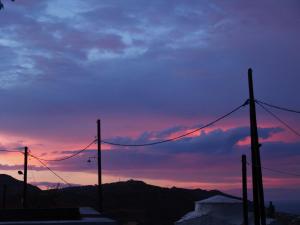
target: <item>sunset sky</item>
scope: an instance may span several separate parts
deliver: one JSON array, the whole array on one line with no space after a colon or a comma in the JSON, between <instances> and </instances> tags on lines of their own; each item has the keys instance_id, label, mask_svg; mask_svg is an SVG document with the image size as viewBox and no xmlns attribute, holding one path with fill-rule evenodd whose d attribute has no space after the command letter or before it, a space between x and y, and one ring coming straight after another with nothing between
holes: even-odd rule
<instances>
[{"instance_id":1,"label":"sunset sky","mask_svg":"<svg viewBox=\"0 0 300 225\"><path fill-rule=\"evenodd\" d=\"M300 0L276 1L272 0L254 1L235 0L221 1L193 0L134 0L120 1L78 0L2 0L5 7L0 13L0 149L15 150L28 146L32 154L45 159L53 159L67 156L81 149L95 139L97 118L101 119L102 138L113 142L138 144L174 137L201 126L227 113L248 99L247 69L253 67L255 95L257 99L277 105L300 110L299 92L300 80ZM170 187L175 186L189 188L218 189L230 193L241 195L241 155L246 154L250 162L249 129L249 109L247 105L234 114L209 128L180 140L159 145L143 147L119 147L104 145L102 155L104 183L134 179L143 180L152 184ZM300 199L300 137L289 131L257 105L257 116L260 136L262 165L268 168L298 174L298 177L263 170L266 200ZM97 165L94 157L89 164L88 158L96 156L96 144L77 157L61 162L50 162L46 164L70 183L84 185L97 183ZM54 185L61 181L31 157L28 176L31 183L43 186ZM16 172L23 169L23 154L0 152L0 172L22 179ZM300 133L300 114L271 110Z\"/></svg>"}]
</instances>

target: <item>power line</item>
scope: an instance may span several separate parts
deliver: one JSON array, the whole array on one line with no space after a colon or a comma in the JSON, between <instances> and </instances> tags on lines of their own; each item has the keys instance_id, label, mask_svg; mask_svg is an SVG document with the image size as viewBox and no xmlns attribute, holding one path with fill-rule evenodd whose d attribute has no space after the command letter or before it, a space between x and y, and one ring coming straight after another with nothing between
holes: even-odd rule
<instances>
[{"instance_id":1,"label":"power line","mask_svg":"<svg viewBox=\"0 0 300 225\"><path fill-rule=\"evenodd\" d=\"M300 177L300 174L297 174L284 171L278 170L273 169L265 167L262 167L263 169L278 173L279 173L292 176Z\"/></svg>"},{"instance_id":2,"label":"power line","mask_svg":"<svg viewBox=\"0 0 300 225\"><path fill-rule=\"evenodd\" d=\"M50 171L57 177L65 183L70 186L71 186L68 182L56 173L43 162L37 157L31 154L29 154L29 155L37 160L46 168ZM7 152L12 152L16 153L15 152L19 153L24 154L24 153L20 151L10 150L4 149L0 149L0 151Z\"/></svg>"},{"instance_id":3,"label":"power line","mask_svg":"<svg viewBox=\"0 0 300 225\"><path fill-rule=\"evenodd\" d=\"M194 133L198 131L213 125L214 124L219 121L229 116L243 107L249 104L249 103L248 99L246 102L241 105L237 107L231 111L220 117L209 123L190 132L177 136L173 138L168 139L154 142L149 143L137 144L128 144L116 143L108 141L102 140L101 142L106 144L118 146L131 147L135 147L148 146L160 144L177 140Z\"/></svg>"},{"instance_id":4,"label":"power line","mask_svg":"<svg viewBox=\"0 0 300 225\"><path fill-rule=\"evenodd\" d=\"M274 105L266 102L261 101L256 99L255 101L258 103L260 103L267 106L281 110L294 113L299 113L300 115L300 111L298 110L291 109L279 106Z\"/></svg>"},{"instance_id":5,"label":"power line","mask_svg":"<svg viewBox=\"0 0 300 225\"><path fill-rule=\"evenodd\" d=\"M45 167L46 168L58 178L66 184L71 187L71 184L66 181L65 179L60 176L50 168L41 160L37 157L31 154L29 154L29 155L39 161L39 163Z\"/></svg>"},{"instance_id":6,"label":"power line","mask_svg":"<svg viewBox=\"0 0 300 225\"><path fill-rule=\"evenodd\" d=\"M96 140L94 140L85 147L81 150L80 150L73 154L62 158L56 159L47 159L39 158L39 160L46 161L63 161L74 157L78 155L89 148L90 146L96 142Z\"/></svg>"},{"instance_id":7,"label":"power line","mask_svg":"<svg viewBox=\"0 0 300 225\"><path fill-rule=\"evenodd\" d=\"M293 128L281 119L275 114L272 112L259 102L255 102L261 107L268 113L282 124L292 132L296 135L300 137L300 133Z\"/></svg>"},{"instance_id":8,"label":"power line","mask_svg":"<svg viewBox=\"0 0 300 225\"><path fill-rule=\"evenodd\" d=\"M274 169L266 167L261 166L262 169L271 171L277 173L279 173L292 176L300 177L300 174L292 173L285 171ZM247 160L247 165L251 165L250 164ZM257 165L254 166L258 167Z\"/></svg>"}]
</instances>

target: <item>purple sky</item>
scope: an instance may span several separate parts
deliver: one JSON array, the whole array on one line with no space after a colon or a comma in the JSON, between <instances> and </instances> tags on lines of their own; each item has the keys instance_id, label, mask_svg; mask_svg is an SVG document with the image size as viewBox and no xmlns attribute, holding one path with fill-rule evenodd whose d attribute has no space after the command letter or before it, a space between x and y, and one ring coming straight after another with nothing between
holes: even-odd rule
<instances>
[{"instance_id":1,"label":"purple sky","mask_svg":"<svg viewBox=\"0 0 300 225\"><path fill-rule=\"evenodd\" d=\"M87 145L95 136L96 119L101 118L103 138L117 142L138 143L167 138L204 124L228 112L248 99L247 79L247 69L252 66L254 73L255 94L257 98L274 104L300 109L298 97L300 78L300 4L299 0L279 1L196 1L145 0L111 1L85 0L18 0L14 2L3 0L5 7L0 14L0 147L7 149L28 145L34 154L47 158L53 158L67 155ZM248 139L249 133L249 121L248 108L244 108L231 117L198 134L172 143L140 148L111 148L103 153L104 179L108 182L130 178L141 179L159 185L195 188L219 189L240 194L240 154L247 154L250 162ZM263 166L300 174L300 138L289 132L275 120L258 108L258 122L263 143L262 152ZM93 147L78 157L62 163L48 163L50 167L62 174L71 183L96 184L96 168L95 161L87 165L86 160L96 154ZM267 199L295 198L300 199L300 179L296 177L263 171ZM0 166L1 172L17 176L15 171L23 161L13 154L1 153ZM58 182L55 178L32 160L32 182ZM276 111L280 117L300 132L300 115Z\"/></svg>"}]
</instances>

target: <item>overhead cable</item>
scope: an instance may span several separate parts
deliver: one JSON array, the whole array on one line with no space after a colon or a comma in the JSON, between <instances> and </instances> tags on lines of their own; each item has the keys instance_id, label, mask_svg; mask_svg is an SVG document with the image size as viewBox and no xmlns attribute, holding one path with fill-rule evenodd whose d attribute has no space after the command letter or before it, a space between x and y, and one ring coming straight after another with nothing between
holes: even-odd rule
<instances>
[{"instance_id":1,"label":"overhead cable","mask_svg":"<svg viewBox=\"0 0 300 225\"><path fill-rule=\"evenodd\" d=\"M62 158L54 159L49 159L39 158L40 160L45 161L63 161L74 157L78 155L89 148L90 146L96 142L96 140L93 140L92 142L87 145L87 146L73 154Z\"/></svg>"},{"instance_id":2,"label":"overhead cable","mask_svg":"<svg viewBox=\"0 0 300 225\"><path fill-rule=\"evenodd\" d=\"M59 175L49 167L41 160L37 157L31 154L29 154L29 155L37 160L40 164L46 168L53 174L62 181L66 184L71 187L72 185Z\"/></svg>"},{"instance_id":3,"label":"overhead cable","mask_svg":"<svg viewBox=\"0 0 300 225\"><path fill-rule=\"evenodd\" d=\"M298 110L296 110L284 107L278 106L262 101L256 99L255 101L258 103L260 103L267 106L281 110L289 112L296 113L300 114L300 111Z\"/></svg>"},{"instance_id":4,"label":"overhead cable","mask_svg":"<svg viewBox=\"0 0 300 225\"><path fill-rule=\"evenodd\" d=\"M163 140L154 142L138 144L131 144L117 143L109 141L103 140L101 142L106 144L118 146L131 147L135 147L148 146L160 144L168 142L176 141L177 140L192 134L198 131L211 126L215 124L217 122L229 116L243 107L249 104L249 101L247 100L241 105L237 107L231 111L220 117L209 123L198 128L184 134L177 136L173 138Z\"/></svg>"},{"instance_id":5,"label":"overhead cable","mask_svg":"<svg viewBox=\"0 0 300 225\"><path fill-rule=\"evenodd\" d=\"M255 102L269 114L277 120L282 124L289 130L296 135L300 137L300 133L293 128L291 126L281 119L275 114L264 106L264 105L259 102Z\"/></svg>"},{"instance_id":6,"label":"overhead cable","mask_svg":"<svg viewBox=\"0 0 300 225\"><path fill-rule=\"evenodd\" d=\"M300 177L300 174L292 173L280 170L270 168L262 166L261 167L262 169L272 171L272 172L279 173L292 176L299 177ZM249 165L249 164L247 161L248 165ZM255 166L258 167L260 166Z\"/></svg>"},{"instance_id":7,"label":"overhead cable","mask_svg":"<svg viewBox=\"0 0 300 225\"><path fill-rule=\"evenodd\" d=\"M300 174L297 174L284 171L273 169L265 167L262 167L263 169L278 173L279 173L292 176L300 177Z\"/></svg>"},{"instance_id":8,"label":"overhead cable","mask_svg":"<svg viewBox=\"0 0 300 225\"><path fill-rule=\"evenodd\" d=\"M279 173L292 176L300 177L300 174L293 173L289 172L276 169L274 169L266 167L261 166L262 169L271 171L277 173ZM247 164L248 166L252 164L247 161ZM257 165L255 165L255 167L260 167Z\"/></svg>"}]
</instances>

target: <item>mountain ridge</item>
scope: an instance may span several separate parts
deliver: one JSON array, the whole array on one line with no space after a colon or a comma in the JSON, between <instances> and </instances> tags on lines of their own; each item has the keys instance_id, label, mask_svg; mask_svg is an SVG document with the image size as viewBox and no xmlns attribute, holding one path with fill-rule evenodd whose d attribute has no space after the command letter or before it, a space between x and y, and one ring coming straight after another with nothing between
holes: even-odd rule
<instances>
[{"instance_id":1,"label":"mountain ridge","mask_svg":"<svg viewBox=\"0 0 300 225\"><path fill-rule=\"evenodd\" d=\"M217 190L188 189L173 187L161 187L145 183L146 182L135 180L122 181L102 185L103 191L103 198L104 214L119 221L122 225L134 220L137 224L150 225L170 225L180 218L186 213L194 209L194 202L200 200L219 194L236 198L226 194ZM98 209L98 185L93 185L69 187L58 189L40 190L34 186L29 185L30 194L28 194L28 203L30 207L35 208L84 207L89 206ZM4 174L6 180L9 178L11 186L15 185L23 187L23 182ZM13 208L21 206L10 201L9 206ZM19 201L19 198L9 198L13 201ZM17 189L20 191L17 196L22 195L22 189ZM3 175L0 175L0 181L4 180ZM0 193L0 202L2 201Z\"/></svg>"},{"instance_id":2,"label":"mountain ridge","mask_svg":"<svg viewBox=\"0 0 300 225\"><path fill-rule=\"evenodd\" d=\"M103 203L104 209L103 214L118 221L122 225L134 224L139 225L172 225L179 219L188 212L194 210L194 202L217 195L222 195L238 199L238 197L229 195L220 191L216 190L190 189L171 187L161 187L145 183L146 182L135 180L129 180L111 183L103 184ZM42 190L28 183L28 204L30 208L53 208L76 207L81 207L88 206L98 209L98 185L75 186L57 189ZM7 208L22 208L22 203L21 205L23 186L23 181L18 180L8 175L0 174L0 206L2 206L2 190L3 184L7 184ZM282 224L299 224L299 218L295 215L283 213L276 213ZM252 203L249 202L251 208Z\"/></svg>"}]
</instances>

